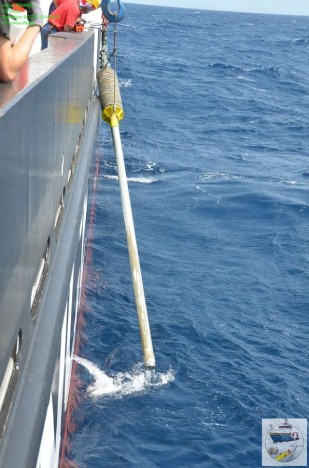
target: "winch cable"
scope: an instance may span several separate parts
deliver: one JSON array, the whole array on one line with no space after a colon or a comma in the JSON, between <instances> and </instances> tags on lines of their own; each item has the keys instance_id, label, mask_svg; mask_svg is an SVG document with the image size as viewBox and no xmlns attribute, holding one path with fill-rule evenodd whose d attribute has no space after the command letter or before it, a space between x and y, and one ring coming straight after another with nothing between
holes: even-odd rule
<instances>
[{"instance_id":1,"label":"winch cable","mask_svg":"<svg viewBox=\"0 0 309 468\"><path fill-rule=\"evenodd\" d=\"M117 75L116 71L117 61L117 43L116 39L117 33L117 13L114 13L114 47L113 51L114 63L114 70L110 67L106 66L102 69L98 71L97 76L100 100L102 109L102 119L110 124L114 148L120 189L122 207L126 232L131 271L141 339L144 361L146 369L155 369L155 360L145 298L142 278L137 245L128 185L121 141L119 123L123 119L124 114Z\"/></svg>"}]
</instances>

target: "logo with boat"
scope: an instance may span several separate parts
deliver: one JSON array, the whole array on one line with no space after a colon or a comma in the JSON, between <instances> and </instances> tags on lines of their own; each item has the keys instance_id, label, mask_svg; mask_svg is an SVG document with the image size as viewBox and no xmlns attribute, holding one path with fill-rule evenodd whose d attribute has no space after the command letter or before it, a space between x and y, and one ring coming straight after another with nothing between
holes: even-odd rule
<instances>
[{"instance_id":1,"label":"logo with boat","mask_svg":"<svg viewBox=\"0 0 309 468\"><path fill-rule=\"evenodd\" d=\"M307 466L307 419L262 419L262 438L263 442L262 447L262 466Z\"/></svg>"}]
</instances>

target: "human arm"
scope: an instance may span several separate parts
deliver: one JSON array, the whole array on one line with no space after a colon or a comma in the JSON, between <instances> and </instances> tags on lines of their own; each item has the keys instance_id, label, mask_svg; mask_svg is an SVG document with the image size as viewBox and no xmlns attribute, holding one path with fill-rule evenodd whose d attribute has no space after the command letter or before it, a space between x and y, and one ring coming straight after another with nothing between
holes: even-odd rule
<instances>
[{"instance_id":1,"label":"human arm","mask_svg":"<svg viewBox=\"0 0 309 468\"><path fill-rule=\"evenodd\" d=\"M64 31L66 32L70 32L74 31L74 27L72 27L66 24L65 26L64 24Z\"/></svg>"},{"instance_id":2,"label":"human arm","mask_svg":"<svg viewBox=\"0 0 309 468\"><path fill-rule=\"evenodd\" d=\"M11 26L3 24L0 31L0 82L9 83L15 79L17 73L27 61L33 44L43 24L42 13L39 0L32 0L25 3L26 0L17 0L19 5L26 9L29 25L17 42L12 45L9 32ZM1 2L0 7L0 11L2 14L2 20L4 17L4 13L7 12L7 6L9 2Z\"/></svg>"},{"instance_id":3,"label":"human arm","mask_svg":"<svg viewBox=\"0 0 309 468\"><path fill-rule=\"evenodd\" d=\"M0 82L9 83L15 79L17 73L26 62L33 44L40 30L40 26L33 26L26 29L17 43L12 46L10 40L0 35Z\"/></svg>"}]
</instances>

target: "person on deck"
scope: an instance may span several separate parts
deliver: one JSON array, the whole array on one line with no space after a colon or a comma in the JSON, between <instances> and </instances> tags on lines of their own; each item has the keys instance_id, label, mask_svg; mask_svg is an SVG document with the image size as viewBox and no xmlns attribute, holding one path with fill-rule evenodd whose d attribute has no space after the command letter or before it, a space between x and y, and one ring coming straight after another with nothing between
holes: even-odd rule
<instances>
[{"instance_id":1,"label":"person on deck","mask_svg":"<svg viewBox=\"0 0 309 468\"><path fill-rule=\"evenodd\" d=\"M29 24L20 39L14 44L11 43L10 36L10 24L8 11L11 6L11 0L0 0L0 82L9 83L15 79L17 73L27 61L30 51L35 40L43 25L43 20L42 11L38 0L34 0L25 2L22 0L15 1L15 3L20 4L27 12L27 17Z\"/></svg>"},{"instance_id":2,"label":"person on deck","mask_svg":"<svg viewBox=\"0 0 309 468\"><path fill-rule=\"evenodd\" d=\"M48 22L43 27L41 34L42 45L41 50L47 48L48 44L48 36L52 33L59 31L72 32L74 29L76 23L81 20L80 16L98 8L100 4L99 0L80 0L57 0L56 4L57 6L48 17Z\"/></svg>"}]
</instances>

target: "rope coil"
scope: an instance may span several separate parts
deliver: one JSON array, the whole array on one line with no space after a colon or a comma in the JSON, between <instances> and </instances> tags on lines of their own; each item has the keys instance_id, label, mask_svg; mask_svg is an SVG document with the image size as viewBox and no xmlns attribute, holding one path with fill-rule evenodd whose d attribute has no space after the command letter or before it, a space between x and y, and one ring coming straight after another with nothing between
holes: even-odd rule
<instances>
[{"instance_id":1,"label":"rope coil","mask_svg":"<svg viewBox=\"0 0 309 468\"><path fill-rule=\"evenodd\" d=\"M118 80L117 76L115 72L110 66L106 68L98 71L97 76L98 85L99 89L99 93L102 110L102 116L103 120L109 123L112 115L115 111L117 117L119 121L123 119L124 115L123 107L120 92Z\"/></svg>"}]
</instances>

